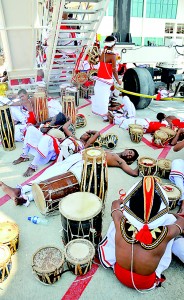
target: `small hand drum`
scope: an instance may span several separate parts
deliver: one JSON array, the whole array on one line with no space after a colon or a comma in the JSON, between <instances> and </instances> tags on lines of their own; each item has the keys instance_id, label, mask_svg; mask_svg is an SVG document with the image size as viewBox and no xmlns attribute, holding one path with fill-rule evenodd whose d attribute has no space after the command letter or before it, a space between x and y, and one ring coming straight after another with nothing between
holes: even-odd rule
<instances>
[{"instance_id":1,"label":"small hand drum","mask_svg":"<svg viewBox=\"0 0 184 300\"><path fill-rule=\"evenodd\" d=\"M168 127L160 127L160 130L164 132L168 135L168 138L169 140L174 138L176 134L176 132L170 128Z\"/></svg>"},{"instance_id":2,"label":"small hand drum","mask_svg":"<svg viewBox=\"0 0 184 300\"><path fill-rule=\"evenodd\" d=\"M135 128L139 129L143 129L142 125L136 124L129 124L129 134L131 134L132 130L137 129Z\"/></svg>"},{"instance_id":3,"label":"small hand drum","mask_svg":"<svg viewBox=\"0 0 184 300\"><path fill-rule=\"evenodd\" d=\"M162 178L168 179L169 177L169 175L171 171L171 167L172 161L168 159L158 159L157 164L157 175Z\"/></svg>"},{"instance_id":4,"label":"small hand drum","mask_svg":"<svg viewBox=\"0 0 184 300\"><path fill-rule=\"evenodd\" d=\"M92 243L89 241L85 239L77 239L70 241L65 247L65 256L66 260L69 270L73 272L76 275L84 275L91 269L93 261L93 259L95 255L95 249Z\"/></svg>"},{"instance_id":5,"label":"small hand drum","mask_svg":"<svg viewBox=\"0 0 184 300\"><path fill-rule=\"evenodd\" d=\"M130 138L132 142L137 143L141 142L144 132L143 133L143 128L135 127L136 128L132 127L130 131Z\"/></svg>"},{"instance_id":6,"label":"small hand drum","mask_svg":"<svg viewBox=\"0 0 184 300\"><path fill-rule=\"evenodd\" d=\"M109 149L112 150L117 146L118 138L118 136L114 134L109 134L105 135L105 136L103 140L103 146L104 146Z\"/></svg>"},{"instance_id":7,"label":"small hand drum","mask_svg":"<svg viewBox=\"0 0 184 300\"><path fill-rule=\"evenodd\" d=\"M0 242L5 245L9 247L10 249L11 255L15 254L16 250L17 252L19 241L19 232L18 225L12 222L4 222L0 223Z\"/></svg>"},{"instance_id":8,"label":"small hand drum","mask_svg":"<svg viewBox=\"0 0 184 300\"><path fill-rule=\"evenodd\" d=\"M63 112L66 116L71 118L71 123L75 125L76 121L76 114L75 97L73 96L69 96L67 95L62 97L62 110Z\"/></svg>"},{"instance_id":9,"label":"small hand drum","mask_svg":"<svg viewBox=\"0 0 184 300\"><path fill-rule=\"evenodd\" d=\"M85 127L87 123L86 118L83 114L77 114L76 119L76 128L78 128Z\"/></svg>"},{"instance_id":10,"label":"small hand drum","mask_svg":"<svg viewBox=\"0 0 184 300\"><path fill-rule=\"evenodd\" d=\"M174 185L172 184L163 184L162 187L165 191L168 197L169 202L169 206L170 210L174 209L176 206L178 202L181 197L182 194L180 189Z\"/></svg>"},{"instance_id":11,"label":"small hand drum","mask_svg":"<svg viewBox=\"0 0 184 300\"><path fill-rule=\"evenodd\" d=\"M63 270L64 260L64 256L63 252L59 249L55 247L51 246L47 246L47 247L40 248L33 256L32 261L32 267L33 271L38 279L46 284L52 284L59 280L61 277Z\"/></svg>"},{"instance_id":12,"label":"small hand drum","mask_svg":"<svg viewBox=\"0 0 184 300\"><path fill-rule=\"evenodd\" d=\"M160 148L162 148L166 146L168 142L169 138L168 134L165 132L160 130L156 130L158 131L154 131L156 132L154 133L152 143L156 146Z\"/></svg>"},{"instance_id":13,"label":"small hand drum","mask_svg":"<svg viewBox=\"0 0 184 300\"><path fill-rule=\"evenodd\" d=\"M102 146L104 142L104 136L102 135L100 135L95 141L93 144L94 147L102 147Z\"/></svg>"},{"instance_id":14,"label":"small hand drum","mask_svg":"<svg viewBox=\"0 0 184 300\"><path fill-rule=\"evenodd\" d=\"M143 176L154 175L156 174L156 160L152 158L148 157L141 157L138 159L138 163L139 171Z\"/></svg>"},{"instance_id":15,"label":"small hand drum","mask_svg":"<svg viewBox=\"0 0 184 300\"><path fill-rule=\"evenodd\" d=\"M9 276L11 269L12 265L11 258L11 254L10 250L8 246L4 245L1 244L0 247L0 283L1 283Z\"/></svg>"}]
</instances>

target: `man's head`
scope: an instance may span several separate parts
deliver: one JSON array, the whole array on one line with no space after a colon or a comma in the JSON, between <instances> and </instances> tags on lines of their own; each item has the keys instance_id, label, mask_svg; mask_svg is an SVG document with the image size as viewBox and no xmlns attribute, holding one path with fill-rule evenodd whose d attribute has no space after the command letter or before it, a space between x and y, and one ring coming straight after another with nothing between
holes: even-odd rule
<instances>
[{"instance_id":1,"label":"man's head","mask_svg":"<svg viewBox=\"0 0 184 300\"><path fill-rule=\"evenodd\" d=\"M64 125L66 122L66 116L62 113L61 112L59 113L55 116L53 117L50 123L51 126L57 125L55 126L60 125Z\"/></svg>"},{"instance_id":2,"label":"man's head","mask_svg":"<svg viewBox=\"0 0 184 300\"><path fill-rule=\"evenodd\" d=\"M104 43L107 48L111 48L115 46L117 40L116 39L112 34L111 36L107 36L104 41Z\"/></svg>"},{"instance_id":3,"label":"man's head","mask_svg":"<svg viewBox=\"0 0 184 300\"><path fill-rule=\"evenodd\" d=\"M136 160L139 156L138 152L134 149L127 149L125 150L121 153L120 157L126 161L126 163L130 165L131 164Z\"/></svg>"},{"instance_id":4,"label":"man's head","mask_svg":"<svg viewBox=\"0 0 184 300\"><path fill-rule=\"evenodd\" d=\"M85 142L87 142L91 136L91 135L86 132L85 133L81 135L80 139Z\"/></svg>"},{"instance_id":5,"label":"man's head","mask_svg":"<svg viewBox=\"0 0 184 300\"><path fill-rule=\"evenodd\" d=\"M28 94L26 90L24 89L22 89L18 91L18 95L19 97L22 101L27 100L28 100Z\"/></svg>"},{"instance_id":6,"label":"man's head","mask_svg":"<svg viewBox=\"0 0 184 300\"><path fill-rule=\"evenodd\" d=\"M166 117L167 116L163 113L159 112L156 117L160 122L163 121Z\"/></svg>"}]
</instances>

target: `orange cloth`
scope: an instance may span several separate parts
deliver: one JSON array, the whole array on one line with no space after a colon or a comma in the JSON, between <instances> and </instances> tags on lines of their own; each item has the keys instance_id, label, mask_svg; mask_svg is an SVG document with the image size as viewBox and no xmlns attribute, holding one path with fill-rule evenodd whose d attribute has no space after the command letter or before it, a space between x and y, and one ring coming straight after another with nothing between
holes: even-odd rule
<instances>
[{"instance_id":1,"label":"orange cloth","mask_svg":"<svg viewBox=\"0 0 184 300\"><path fill-rule=\"evenodd\" d=\"M100 62L100 66L98 70L98 77L101 78L108 79L112 79L112 65L113 64L109 63Z\"/></svg>"},{"instance_id":2,"label":"orange cloth","mask_svg":"<svg viewBox=\"0 0 184 300\"><path fill-rule=\"evenodd\" d=\"M160 127L166 127L166 125L164 124L159 123L161 122L150 122L149 125L148 130L147 128L146 133L154 133L155 131L160 129Z\"/></svg>"},{"instance_id":3,"label":"orange cloth","mask_svg":"<svg viewBox=\"0 0 184 300\"><path fill-rule=\"evenodd\" d=\"M147 276L142 275L134 273L134 272L132 273L133 277L133 282L134 280L135 287L134 287L131 276L131 272L130 271L123 268L116 262L114 268L114 272L117 278L121 283L130 288L135 288L143 290L144 289L149 289L153 287L155 283L157 283L156 273L155 272Z\"/></svg>"}]
</instances>

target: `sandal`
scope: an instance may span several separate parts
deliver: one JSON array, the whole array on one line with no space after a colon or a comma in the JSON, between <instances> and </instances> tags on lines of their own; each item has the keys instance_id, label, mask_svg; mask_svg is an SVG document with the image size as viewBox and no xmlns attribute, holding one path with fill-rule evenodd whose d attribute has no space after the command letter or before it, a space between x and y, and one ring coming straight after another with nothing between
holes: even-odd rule
<instances>
[{"instance_id":1,"label":"sandal","mask_svg":"<svg viewBox=\"0 0 184 300\"><path fill-rule=\"evenodd\" d=\"M28 156L27 158L19 157L17 160L13 161L13 165L15 165L19 164L23 162L29 161L29 160Z\"/></svg>"}]
</instances>

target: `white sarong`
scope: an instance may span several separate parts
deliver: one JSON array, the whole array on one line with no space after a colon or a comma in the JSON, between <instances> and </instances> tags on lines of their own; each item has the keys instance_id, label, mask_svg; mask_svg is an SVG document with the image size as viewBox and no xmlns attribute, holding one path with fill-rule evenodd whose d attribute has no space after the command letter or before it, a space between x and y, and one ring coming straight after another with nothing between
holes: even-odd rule
<instances>
[{"instance_id":1,"label":"white sarong","mask_svg":"<svg viewBox=\"0 0 184 300\"><path fill-rule=\"evenodd\" d=\"M171 170L169 177L170 181L176 185L181 191L182 192L180 200L184 200L184 160L182 159L176 159L172 161L172 165ZM180 201L177 203L180 204Z\"/></svg>"},{"instance_id":2,"label":"white sarong","mask_svg":"<svg viewBox=\"0 0 184 300\"><path fill-rule=\"evenodd\" d=\"M104 117L107 116L108 111L108 107L110 94L110 88L113 82L113 79L109 79L107 80L96 77L95 76L96 81L94 89L95 96L92 96L92 112L97 115Z\"/></svg>"}]
</instances>

